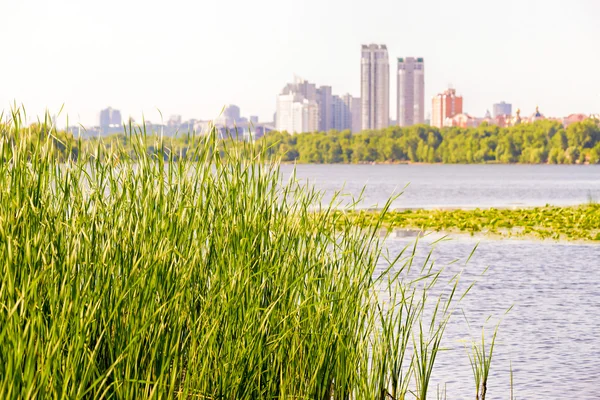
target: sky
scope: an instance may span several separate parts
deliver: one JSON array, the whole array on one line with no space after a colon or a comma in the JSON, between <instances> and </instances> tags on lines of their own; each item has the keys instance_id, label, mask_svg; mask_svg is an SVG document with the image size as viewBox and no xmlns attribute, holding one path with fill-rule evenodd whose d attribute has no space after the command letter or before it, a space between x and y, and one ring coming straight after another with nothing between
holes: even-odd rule
<instances>
[{"instance_id":1,"label":"sky","mask_svg":"<svg viewBox=\"0 0 600 400\"><path fill-rule=\"evenodd\" d=\"M503 100L522 110L523 116L533 112L537 104L547 116L565 116L573 112L600 113L600 1L596 0L371 0L367 1L345 0L160 0L0 0L0 109L9 110L15 102L24 106L31 120L48 110L53 115L63 107L58 123L97 125L100 110L109 106L120 109L123 115L154 122L167 121L170 115L179 114L185 119L214 119L226 104L238 104L243 116L258 115L261 121L272 121L278 92L297 75L319 85L331 85L334 93L360 95L360 44L376 43L388 45L390 60L390 116L395 119L396 101L395 59L404 56L425 57L426 114L430 112L432 97L451 85L464 97L464 111L481 117L492 104Z\"/></svg>"}]
</instances>

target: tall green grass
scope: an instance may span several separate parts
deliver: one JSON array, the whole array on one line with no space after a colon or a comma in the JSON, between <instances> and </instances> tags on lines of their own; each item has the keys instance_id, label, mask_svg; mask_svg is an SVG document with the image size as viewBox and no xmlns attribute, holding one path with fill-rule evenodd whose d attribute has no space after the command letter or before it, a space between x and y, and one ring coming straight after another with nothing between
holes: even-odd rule
<instances>
[{"instance_id":1,"label":"tall green grass","mask_svg":"<svg viewBox=\"0 0 600 400\"><path fill-rule=\"evenodd\" d=\"M213 131L176 163L164 142L157 138L154 154L146 151L144 131L130 126L133 155L113 143L108 146L99 141L94 151L80 152L81 142L65 140L45 122L29 128L21 125L22 114L17 109L0 128L0 398L61 398L310 399L426 399L432 372L452 306L459 277L440 284L440 271L427 264L411 273L415 253L408 250L391 260L384 257L380 235L382 219L367 228L357 228L349 217L327 206L314 213L320 202L320 194L292 179L281 184L278 163L270 162L252 146L219 144Z\"/></svg>"}]
</instances>

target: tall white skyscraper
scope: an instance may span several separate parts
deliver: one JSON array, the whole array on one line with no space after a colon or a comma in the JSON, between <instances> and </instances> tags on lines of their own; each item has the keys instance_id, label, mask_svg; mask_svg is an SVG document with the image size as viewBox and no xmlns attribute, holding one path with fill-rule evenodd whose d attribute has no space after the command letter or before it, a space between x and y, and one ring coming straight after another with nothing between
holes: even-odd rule
<instances>
[{"instance_id":1,"label":"tall white skyscraper","mask_svg":"<svg viewBox=\"0 0 600 400\"><path fill-rule=\"evenodd\" d=\"M362 45L361 54L361 77L362 129L381 129L389 126L389 63L387 47L383 45L369 44L371 45Z\"/></svg>"},{"instance_id":2,"label":"tall white skyscraper","mask_svg":"<svg viewBox=\"0 0 600 400\"><path fill-rule=\"evenodd\" d=\"M409 126L424 123L424 62L423 58L405 57L407 58L398 58L397 69L397 122L398 126Z\"/></svg>"}]
</instances>

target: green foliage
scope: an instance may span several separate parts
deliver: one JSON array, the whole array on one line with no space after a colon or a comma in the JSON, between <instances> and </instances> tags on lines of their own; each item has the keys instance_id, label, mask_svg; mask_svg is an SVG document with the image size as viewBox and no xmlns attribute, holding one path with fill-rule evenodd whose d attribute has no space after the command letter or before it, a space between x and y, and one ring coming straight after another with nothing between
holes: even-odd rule
<instances>
[{"instance_id":1,"label":"green foliage","mask_svg":"<svg viewBox=\"0 0 600 400\"><path fill-rule=\"evenodd\" d=\"M494 331L490 345L486 347L484 329L482 328L481 343L473 342L469 356L469 360L472 368L476 389L476 400L485 400L488 387L488 381L493 353L494 348L499 326L498 325Z\"/></svg>"},{"instance_id":2,"label":"green foliage","mask_svg":"<svg viewBox=\"0 0 600 400\"><path fill-rule=\"evenodd\" d=\"M485 125L475 128L446 128L442 129L421 125L406 128L392 127L377 131L366 131L353 135L348 132L338 132L334 131L291 135L287 133L273 132L258 140L258 145L269 149L270 154L279 156L285 161L296 161L300 163L394 163L398 162L449 163L523 163L533 164L548 163L554 164L595 163L600 162L600 128L595 120L588 120L568 126L566 130L557 122L543 121L507 128Z\"/></svg>"},{"instance_id":3,"label":"green foliage","mask_svg":"<svg viewBox=\"0 0 600 400\"><path fill-rule=\"evenodd\" d=\"M405 128L393 127L376 131L366 131L356 134L346 131L341 132L333 131L290 135L286 132L272 132L257 140L254 145L269 158L289 162L326 164L339 163L472 163L581 164L585 163L600 164L600 128L596 120L587 120L570 125L566 130L557 122L543 121L507 128L485 125L475 128L438 128L422 125ZM66 142L72 142L71 148L75 157L81 152L94 153L99 141L108 146L120 146L129 157L137 157L131 136L124 133L104 138L92 138L76 142L71 135L63 132L55 132L55 151L65 156ZM189 133L160 140L175 161L188 156L188 150L204 142L206 137ZM156 155L160 151L153 145L157 141L156 132L143 132L142 144L147 153ZM46 122L27 128L40 132L42 138L50 130ZM219 141L217 148L223 148L222 142L230 142L227 146L241 146L236 140L228 138Z\"/></svg>"},{"instance_id":4,"label":"green foliage","mask_svg":"<svg viewBox=\"0 0 600 400\"><path fill-rule=\"evenodd\" d=\"M445 327L452 313L457 281L445 287L432 263L409 275L414 254L387 260L385 272L379 232L386 212L370 219L371 227L358 229L353 219L329 206L316 215L313 207L321 201L318 194L296 182L280 183L277 162L268 162L269 149L228 141L217 141L215 131L201 140L189 138L185 151L177 151L169 140L150 138L138 131L104 141L86 141L84 151L74 152L83 145L41 124L24 129L17 114L0 130L0 398L229 399L346 399L405 398L412 391L424 400ZM325 153L333 157L349 157L331 145ZM326 150L325 142L315 148Z\"/></svg>"}]
</instances>

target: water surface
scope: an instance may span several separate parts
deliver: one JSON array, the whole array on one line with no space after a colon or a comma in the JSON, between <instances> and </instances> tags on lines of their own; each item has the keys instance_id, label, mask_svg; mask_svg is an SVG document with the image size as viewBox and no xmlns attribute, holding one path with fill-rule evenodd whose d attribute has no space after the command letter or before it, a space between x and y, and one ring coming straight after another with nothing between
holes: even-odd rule
<instances>
[{"instance_id":1,"label":"water surface","mask_svg":"<svg viewBox=\"0 0 600 400\"><path fill-rule=\"evenodd\" d=\"M486 337L490 340L496 322L502 319L497 339L488 387L488 399L509 399L510 365L512 361L515 396L522 399L550 399L571 398L591 400L600 398L600 318L600 244L573 244L510 239L504 240L478 239L456 234L451 240L438 243L433 249L433 256L438 266L447 265L455 259L461 260L450 265L444 275L448 279L458 271L463 270L463 290L469 282L478 281L473 288L457 307L445 336L444 347L451 349L440 353L434 372L433 388L446 386L448 399L475 398L473 379L465 346L472 340L481 340L481 326L486 325ZM393 236L387 240L387 246L394 255L415 239ZM415 265L422 265L426 255L432 248L429 244L440 235L420 239L418 256ZM478 241L480 245L467 265L466 260ZM512 306L510 313L504 313ZM493 318L486 324L488 317Z\"/></svg>"},{"instance_id":2,"label":"water surface","mask_svg":"<svg viewBox=\"0 0 600 400\"><path fill-rule=\"evenodd\" d=\"M361 207L381 207L393 193L404 192L393 204L393 208L437 208L514 207L554 205L571 205L600 200L600 165L447 165L296 165L298 179L311 182L319 189L326 192L325 201L329 201L333 193L343 188L343 192L357 197L365 187L364 198ZM283 178L288 178L295 166L289 165L282 165Z\"/></svg>"},{"instance_id":3,"label":"water surface","mask_svg":"<svg viewBox=\"0 0 600 400\"><path fill-rule=\"evenodd\" d=\"M461 303L452 319L445 337L444 346L451 349L440 354L434 372L433 388L446 385L448 399L475 398L474 384L465 346L472 339L480 339L481 327L490 315L492 319L487 325L487 335L490 339L495 322L502 318L488 386L488 399L509 399L510 363L512 363L516 399L550 399L573 398L583 400L600 399L600 246L596 244L574 244L531 240L474 238L464 235L452 235L452 240L438 243L433 250L433 257L439 267L460 259L449 267L444 276L448 279L459 270L464 269L463 285L476 280L477 284ZM297 165L297 178L308 181L325 192L325 201L329 200L334 192L340 190L356 197L365 187L364 200L359 207L381 207L392 194L405 191L393 204L391 208L431 208L522 207L552 205L571 205L600 200L600 166L498 165ZM414 242L414 237L399 234L390 236L385 245L394 255ZM431 248L430 244L441 235L430 235L420 240L416 265L422 264ZM294 167L284 164L282 171L284 178L288 178ZM466 261L477 242L480 246L466 266ZM509 315L503 314L512 306ZM470 323L465 322L463 311Z\"/></svg>"}]
</instances>

